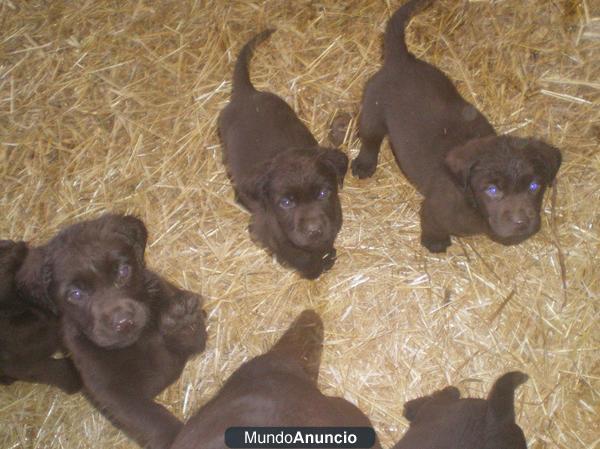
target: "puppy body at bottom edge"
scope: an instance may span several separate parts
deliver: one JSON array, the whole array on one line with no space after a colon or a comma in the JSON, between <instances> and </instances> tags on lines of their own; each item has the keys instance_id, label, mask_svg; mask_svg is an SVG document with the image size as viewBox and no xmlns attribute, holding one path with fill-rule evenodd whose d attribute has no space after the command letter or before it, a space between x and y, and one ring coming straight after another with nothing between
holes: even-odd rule
<instances>
[{"instance_id":1,"label":"puppy body at bottom edge","mask_svg":"<svg viewBox=\"0 0 600 449\"><path fill-rule=\"evenodd\" d=\"M70 353L83 382L85 395L112 423L141 445L153 449L167 449L182 423L163 406L152 399L178 378L188 358L204 350L206 334L200 296L177 288L146 268L144 262L144 252L147 236L146 228L140 220L129 216L105 215L97 219L83 222L67 227L42 248L44 256L25 262L19 281L22 289L36 294L39 302L56 311L60 318L64 345Z\"/></svg>"},{"instance_id":2,"label":"puppy body at bottom edge","mask_svg":"<svg viewBox=\"0 0 600 449\"><path fill-rule=\"evenodd\" d=\"M25 242L2 240L0 244L0 384L9 385L17 381L21 381L53 385L70 394L77 392L81 387L81 379L69 357L55 358L56 353L63 350L60 336L59 321L57 316L29 301L27 297L18 291L16 279L17 274L30 252L36 252L35 248L31 249Z\"/></svg>"},{"instance_id":3,"label":"puppy body at bottom edge","mask_svg":"<svg viewBox=\"0 0 600 449\"><path fill-rule=\"evenodd\" d=\"M319 391L317 384L323 341L323 323L315 311L307 310L299 316L280 339L268 352L245 363L233 373L216 395L189 419L170 449L225 449L224 437L226 429L233 426L256 427L372 427L370 420L354 405L342 398L326 396ZM381 449L380 443L376 440L373 448Z\"/></svg>"},{"instance_id":4,"label":"puppy body at bottom edge","mask_svg":"<svg viewBox=\"0 0 600 449\"><path fill-rule=\"evenodd\" d=\"M461 398L457 388L449 387L426 396L407 402L404 407L404 416L410 421L410 427L401 440L393 447L396 449L526 449L527 445L522 429L515 423L514 396L515 389L529 378L526 374L515 371L505 374L495 381L487 399Z\"/></svg>"},{"instance_id":5,"label":"puppy body at bottom edge","mask_svg":"<svg viewBox=\"0 0 600 449\"><path fill-rule=\"evenodd\" d=\"M334 242L342 224L342 214L337 187L342 186L348 163L347 156L339 150L322 148L287 103L275 94L256 90L249 79L248 65L254 47L269 36L273 30L267 30L257 35L244 46L240 53L234 70L231 100L218 117L219 131L223 146L223 160L234 186L237 199L252 215L250 230L252 237L275 255L280 262L297 270L304 277L313 279L332 266L335 260Z\"/></svg>"},{"instance_id":6,"label":"puppy body at bottom edge","mask_svg":"<svg viewBox=\"0 0 600 449\"><path fill-rule=\"evenodd\" d=\"M402 171L425 197L421 209L421 243L432 252L443 252L451 244L450 235L463 236L484 233L495 241L507 245L519 243L536 233L540 227L540 209L545 189L552 183L561 163L560 151L539 140L497 135L487 119L472 105L464 100L451 82L439 69L411 55L406 48L404 30L413 13L431 0L411 0L399 8L389 20L384 37L384 65L366 84L359 121L359 133L362 145L359 155L352 163L353 174L361 179L371 176L375 170L382 140L387 134L395 157Z\"/></svg>"}]
</instances>

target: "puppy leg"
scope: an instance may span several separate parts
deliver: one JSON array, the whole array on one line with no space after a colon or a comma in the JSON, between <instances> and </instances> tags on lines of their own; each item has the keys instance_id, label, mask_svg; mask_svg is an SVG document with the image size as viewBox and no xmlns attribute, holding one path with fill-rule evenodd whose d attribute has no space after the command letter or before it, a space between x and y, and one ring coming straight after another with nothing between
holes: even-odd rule
<instances>
[{"instance_id":1,"label":"puppy leg","mask_svg":"<svg viewBox=\"0 0 600 449\"><path fill-rule=\"evenodd\" d=\"M38 383L56 386L68 394L73 394L80 390L82 385L80 377L73 364L69 359L57 359L49 358L36 361L29 361L13 362L9 369L4 370L8 379L17 380L34 383Z\"/></svg>"},{"instance_id":2,"label":"puppy leg","mask_svg":"<svg viewBox=\"0 0 600 449\"><path fill-rule=\"evenodd\" d=\"M443 253L451 244L450 236L448 232L438 225L435 219L435 215L431 209L431 205L426 197L422 204L420 213L421 217L421 244L432 253Z\"/></svg>"},{"instance_id":3,"label":"puppy leg","mask_svg":"<svg viewBox=\"0 0 600 449\"><path fill-rule=\"evenodd\" d=\"M358 156L353 160L351 165L353 175L361 179L367 178L373 175L376 169L378 157L382 141L387 133L387 128L384 120L381 114L379 102L373 100L369 101L369 96L367 91L365 101L363 105L363 110L360 115L359 120L359 135L362 145Z\"/></svg>"}]
</instances>

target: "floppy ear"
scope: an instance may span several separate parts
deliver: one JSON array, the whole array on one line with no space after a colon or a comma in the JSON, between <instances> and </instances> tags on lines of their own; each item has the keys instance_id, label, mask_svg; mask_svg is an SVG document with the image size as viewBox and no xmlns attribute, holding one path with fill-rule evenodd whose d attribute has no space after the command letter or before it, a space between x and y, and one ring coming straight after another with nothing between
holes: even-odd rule
<instances>
[{"instance_id":1,"label":"floppy ear","mask_svg":"<svg viewBox=\"0 0 600 449\"><path fill-rule=\"evenodd\" d=\"M48 253L48 248L45 246L30 249L15 277L17 289L21 297L30 302L50 311L54 314L58 313L57 307L50 295L49 290L52 279L52 266Z\"/></svg>"},{"instance_id":2,"label":"floppy ear","mask_svg":"<svg viewBox=\"0 0 600 449\"><path fill-rule=\"evenodd\" d=\"M330 149L320 148L319 160L332 169L335 173L340 187L343 186L344 179L348 168L348 163L349 163L347 155L338 149Z\"/></svg>"},{"instance_id":3,"label":"floppy ear","mask_svg":"<svg viewBox=\"0 0 600 449\"><path fill-rule=\"evenodd\" d=\"M467 189L471 169L472 169L476 162L476 155L480 147L478 139L468 141L468 142L464 145L451 149L447 154L444 161L452 176L456 183L464 189Z\"/></svg>"},{"instance_id":4,"label":"floppy ear","mask_svg":"<svg viewBox=\"0 0 600 449\"><path fill-rule=\"evenodd\" d=\"M139 263L144 265L144 254L148 236L146 227L142 221L136 217L129 215L108 214L98 218L103 225L102 230L122 236L133 248Z\"/></svg>"},{"instance_id":5,"label":"floppy ear","mask_svg":"<svg viewBox=\"0 0 600 449\"><path fill-rule=\"evenodd\" d=\"M560 150L540 140L534 139L530 139L529 142L531 149L533 163L538 167L544 175L546 181L549 185L554 180L561 164L562 158Z\"/></svg>"},{"instance_id":6,"label":"floppy ear","mask_svg":"<svg viewBox=\"0 0 600 449\"><path fill-rule=\"evenodd\" d=\"M253 170L241 179L234 182L235 186L236 199L247 209L251 212L255 212L259 209L264 209L269 192L269 184L271 177L271 169L272 165L271 161L266 161L253 168Z\"/></svg>"}]
</instances>

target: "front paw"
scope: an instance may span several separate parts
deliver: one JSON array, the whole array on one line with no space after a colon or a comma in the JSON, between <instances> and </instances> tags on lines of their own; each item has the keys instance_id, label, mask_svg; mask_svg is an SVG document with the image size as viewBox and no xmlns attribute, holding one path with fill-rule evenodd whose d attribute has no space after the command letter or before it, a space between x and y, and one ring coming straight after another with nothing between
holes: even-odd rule
<instances>
[{"instance_id":1,"label":"front paw","mask_svg":"<svg viewBox=\"0 0 600 449\"><path fill-rule=\"evenodd\" d=\"M451 245L451 241L449 236L444 238L440 238L424 236L421 236L421 244L426 248L432 253L442 253L446 252L446 249Z\"/></svg>"},{"instance_id":2,"label":"front paw","mask_svg":"<svg viewBox=\"0 0 600 449\"><path fill-rule=\"evenodd\" d=\"M161 316L160 321L160 331L164 336L173 340L177 346L186 351L192 353L200 352L204 349L206 340L205 320L205 311L201 308L202 300L200 296L188 291L180 291L181 295L172 298L168 308Z\"/></svg>"},{"instance_id":3,"label":"front paw","mask_svg":"<svg viewBox=\"0 0 600 449\"><path fill-rule=\"evenodd\" d=\"M325 254L322 259L323 267L323 271L327 271L332 268L335 263L337 253L334 247L332 250Z\"/></svg>"},{"instance_id":4,"label":"front paw","mask_svg":"<svg viewBox=\"0 0 600 449\"><path fill-rule=\"evenodd\" d=\"M371 177L374 173L377 165L377 161L368 160L364 158L361 158L360 153L359 156L352 161L351 166L353 176L358 178L363 179Z\"/></svg>"}]
</instances>

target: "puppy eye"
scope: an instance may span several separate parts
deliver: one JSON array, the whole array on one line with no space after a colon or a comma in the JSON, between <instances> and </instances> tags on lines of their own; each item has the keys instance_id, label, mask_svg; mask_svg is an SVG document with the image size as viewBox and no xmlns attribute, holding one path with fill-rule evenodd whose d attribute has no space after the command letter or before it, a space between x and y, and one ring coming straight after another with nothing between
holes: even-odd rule
<instances>
[{"instance_id":1,"label":"puppy eye","mask_svg":"<svg viewBox=\"0 0 600 449\"><path fill-rule=\"evenodd\" d=\"M501 195L501 191L497 186L492 184L493 185L489 185L485 190L485 192L489 197L493 198L496 198L500 196Z\"/></svg>"},{"instance_id":2,"label":"puppy eye","mask_svg":"<svg viewBox=\"0 0 600 449\"><path fill-rule=\"evenodd\" d=\"M317 198L320 199L325 199L329 197L331 193L331 190L327 188L324 188L318 193Z\"/></svg>"},{"instance_id":3,"label":"puppy eye","mask_svg":"<svg viewBox=\"0 0 600 449\"><path fill-rule=\"evenodd\" d=\"M77 288L74 288L69 291L67 296L70 301L77 302L81 300L83 296L83 291Z\"/></svg>"},{"instance_id":4,"label":"puppy eye","mask_svg":"<svg viewBox=\"0 0 600 449\"><path fill-rule=\"evenodd\" d=\"M121 264L118 269L118 277L120 280L124 280L128 278L130 276L131 272L131 267L127 264Z\"/></svg>"},{"instance_id":5,"label":"puppy eye","mask_svg":"<svg viewBox=\"0 0 600 449\"><path fill-rule=\"evenodd\" d=\"M538 191L540 188L541 187L540 184L534 181L530 183L528 188L530 192L534 193Z\"/></svg>"},{"instance_id":6,"label":"puppy eye","mask_svg":"<svg viewBox=\"0 0 600 449\"><path fill-rule=\"evenodd\" d=\"M288 209L293 207L295 206L295 202L290 198L288 197L284 197L279 200L279 206L284 209Z\"/></svg>"}]
</instances>

